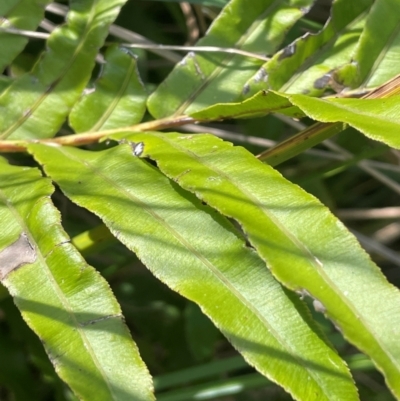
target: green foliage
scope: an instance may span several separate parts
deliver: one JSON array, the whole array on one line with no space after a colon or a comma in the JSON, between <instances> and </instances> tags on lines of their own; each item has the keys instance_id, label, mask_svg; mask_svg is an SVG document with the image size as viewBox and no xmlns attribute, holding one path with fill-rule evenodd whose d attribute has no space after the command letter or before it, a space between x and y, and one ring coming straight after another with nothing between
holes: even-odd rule
<instances>
[{"instance_id":1,"label":"green foliage","mask_svg":"<svg viewBox=\"0 0 400 401\"><path fill-rule=\"evenodd\" d=\"M4 70L0 86L0 150L4 156L0 160L0 282L0 310L4 317L0 322L1 355L0 380L6 400L46 399L69 400L155 400L149 370L157 375L155 385L158 400L218 399L227 395L258 399L252 388L285 389L272 398L311 401L400 399L400 294L341 221L324 204L352 202L351 196L335 196L366 179L354 173L338 178L339 172L361 166L398 194L397 171L387 150L400 149L399 132L400 105L396 79L372 99L347 98L378 87L399 74L397 64L390 61L399 57L397 19L400 7L394 0L334 1L329 21L316 33L300 36L304 17L313 6L310 0L253 0L209 1L193 1L200 25L211 25L196 45L221 48L189 53L169 71L150 71L154 59L106 37L115 19L124 20L124 0L70 1L68 8L54 3L49 10L66 11L66 21L51 32L44 46L28 41L19 30L35 30L43 19L46 1L6 1L0 8L4 21L0 34L0 64ZM299 117L317 122L255 158L255 148L236 146L207 133L207 127L186 126L197 133L161 132L188 123L207 123L230 119L246 132L248 140L282 139L277 116L297 126ZM315 146L345 130L330 147L344 146L350 160L314 162ZM157 17L145 0L129 3L152 27ZM230 350L230 344L244 357L210 362L219 346ZM361 161L374 155L390 171L385 176ZM382 390L380 394L357 379L363 369ZM16 74L19 59L36 59L30 71ZM156 8L176 18L178 5L159 2ZM387 259L400 266L396 252L386 249ZM364 207L372 206L373 198L363 194ZM144 23L133 15L131 29ZM232 375L234 369L246 369L246 374ZM383 388L378 371L382 373L388 390ZM387 18L382 31L377 25ZM39 337L49 360L35 337ZM265 392L260 399L273 399ZM241 136L230 133L233 142Z\"/></svg>"}]
</instances>

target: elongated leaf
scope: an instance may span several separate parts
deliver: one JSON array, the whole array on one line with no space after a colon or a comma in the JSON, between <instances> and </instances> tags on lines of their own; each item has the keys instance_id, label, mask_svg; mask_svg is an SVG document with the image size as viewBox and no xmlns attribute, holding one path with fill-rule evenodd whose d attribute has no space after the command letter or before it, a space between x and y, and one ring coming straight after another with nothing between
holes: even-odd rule
<instances>
[{"instance_id":1,"label":"elongated leaf","mask_svg":"<svg viewBox=\"0 0 400 401\"><path fill-rule=\"evenodd\" d=\"M223 119L240 118L255 117L265 115L271 113L280 113L295 118L300 118L306 115L298 108L293 106L289 99L277 93L261 91L250 98L238 103L222 103L213 105L193 113L190 116L200 121L213 121Z\"/></svg>"},{"instance_id":2,"label":"elongated leaf","mask_svg":"<svg viewBox=\"0 0 400 401\"><path fill-rule=\"evenodd\" d=\"M339 82L346 86L356 87L360 86L364 89L377 87L399 74L400 48L400 32L398 16L400 12L400 3L396 0L376 0L373 5L367 19L366 24L361 36L359 43L350 63L339 70L336 75Z\"/></svg>"},{"instance_id":3,"label":"elongated leaf","mask_svg":"<svg viewBox=\"0 0 400 401\"><path fill-rule=\"evenodd\" d=\"M400 96L398 95L387 98L369 99L338 98L320 99L302 95L290 95L281 93L263 91L240 103L217 104L194 113L190 116L200 120L211 120L227 118L255 117L275 112L298 118L304 115L321 122L330 123L340 122L349 124L370 138L383 142L394 148L400 148L400 138L399 134L400 126L399 118L400 108ZM278 98L283 96L284 100Z\"/></svg>"},{"instance_id":4,"label":"elongated leaf","mask_svg":"<svg viewBox=\"0 0 400 401\"><path fill-rule=\"evenodd\" d=\"M9 28L14 28L26 30L35 30L43 18L45 6L52 0L9 0L0 2L0 17L1 15L0 27ZM22 36L6 33L0 31L0 72L2 72L21 51L27 43L28 39Z\"/></svg>"},{"instance_id":5,"label":"elongated leaf","mask_svg":"<svg viewBox=\"0 0 400 401\"><path fill-rule=\"evenodd\" d=\"M323 122L342 122L347 123L372 139L383 142L392 147L400 149L400 123L399 119L400 107L400 97L399 95L383 99L352 99L334 98L329 100L313 98L302 95L289 95L288 98L293 104L301 109L306 115L315 120Z\"/></svg>"},{"instance_id":6,"label":"elongated leaf","mask_svg":"<svg viewBox=\"0 0 400 401\"><path fill-rule=\"evenodd\" d=\"M187 135L177 134L143 133L130 136L133 141L144 141L144 154L156 161L160 169L184 188L193 192L204 201L224 214L237 220L247 235L251 244L255 247L275 276L290 289L313 297L316 309L325 313L343 333L346 338L371 357L385 376L388 385L396 396L400 398L400 345L399 339L400 315L400 292L388 282L379 269L362 249L355 238L320 202L297 186L289 182L269 166L263 164L243 148L234 146L210 135Z\"/></svg>"},{"instance_id":7,"label":"elongated leaf","mask_svg":"<svg viewBox=\"0 0 400 401\"><path fill-rule=\"evenodd\" d=\"M0 241L0 280L8 289L25 320L40 338L58 374L82 400L92 401L94 388L96 392L96 400L152 400L151 380L126 327L118 304L105 281L92 267L88 266L72 245L60 224L60 217L49 198L53 191L50 181L42 177L38 169L10 166L0 158L0 219L3 223Z\"/></svg>"},{"instance_id":8,"label":"elongated leaf","mask_svg":"<svg viewBox=\"0 0 400 401\"><path fill-rule=\"evenodd\" d=\"M355 47L362 31L369 8L374 0L364 0L353 2L345 0L338 0L333 3L332 16L324 28L317 34L307 34L293 42L284 49L274 55L270 61L264 64L254 77L248 80L249 94L253 94L262 89L272 89L290 93L300 93L314 96L322 94L331 81L331 76L334 69L350 62Z\"/></svg>"},{"instance_id":9,"label":"elongated leaf","mask_svg":"<svg viewBox=\"0 0 400 401\"><path fill-rule=\"evenodd\" d=\"M135 57L122 49L113 46L108 49L106 56L106 64L103 72L100 78L95 85L94 91L87 94L76 104L72 110L69 118L70 124L76 132L103 130L132 125L140 122L145 114L147 94L139 77Z\"/></svg>"},{"instance_id":10,"label":"elongated leaf","mask_svg":"<svg viewBox=\"0 0 400 401\"><path fill-rule=\"evenodd\" d=\"M49 175L56 181L69 198L100 216L115 236L136 253L146 266L159 278L176 291L197 303L253 366L281 385L297 399L310 400L357 399L357 394L344 364L334 351L322 340L297 296L283 289L270 274L263 261L250 249L246 247L243 237L236 232L228 221L213 210L203 205L191 194L181 189L148 163L136 157L124 146L96 153L72 148L58 148L41 145L32 145L30 149Z\"/></svg>"},{"instance_id":11,"label":"elongated leaf","mask_svg":"<svg viewBox=\"0 0 400 401\"><path fill-rule=\"evenodd\" d=\"M176 114L190 113L218 102L231 102L240 98L242 92L247 93L248 89L244 84L259 68L263 63L262 61L237 55L212 53L208 54L198 54L190 53L179 63L168 77L149 98L148 105L149 110L153 116L158 118ZM223 10L214 22L205 37L199 41L197 45L208 46L232 47L262 54L272 54L281 43L287 31L307 10L313 1L307 0L261 0L253 1L250 8L247 0L232 0Z\"/></svg>"},{"instance_id":12,"label":"elongated leaf","mask_svg":"<svg viewBox=\"0 0 400 401\"><path fill-rule=\"evenodd\" d=\"M0 106L3 110L0 116L0 124L1 138L11 137L16 138L43 138L52 137L61 126L75 101L79 98L90 77L94 64L94 60L98 50L108 33L108 28L117 15L120 7L126 0L83 0L71 2L71 8L68 14L67 24L60 27L53 31L47 42L48 49L29 75L23 75L7 88L0 97Z\"/></svg>"}]
</instances>

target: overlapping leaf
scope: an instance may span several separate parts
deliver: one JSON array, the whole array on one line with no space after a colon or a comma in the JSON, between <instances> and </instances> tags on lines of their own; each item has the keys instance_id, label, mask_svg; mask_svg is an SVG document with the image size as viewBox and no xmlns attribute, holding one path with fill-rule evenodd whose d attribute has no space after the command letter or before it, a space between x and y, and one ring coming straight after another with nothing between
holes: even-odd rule
<instances>
[{"instance_id":1,"label":"overlapping leaf","mask_svg":"<svg viewBox=\"0 0 400 401\"><path fill-rule=\"evenodd\" d=\"M53 189L49 179L42 177L38 169L11 166L2 158L0 164L0 219L2 223L2 235L0 239L0 280L8 289L26 322L40 338L58 374L82 400L92 401L94 390L98 401L119 400L153 400L151 380L126 327L118 304L111 292L107 283L92 267L88 266L72 245L60 224L60 215L49 199Z\"/></svg>"},{"instance_id":2,"label":"overlapping leaf","mask_svg":"<svg viewBox=\"0 0 400 401\"><path fill-rule=\"evenodd\" d=\"M114 46L109 48L106 54L106 62L103 73L99 79L95 84L95 88L87 94L82 97L72 110L69 117L70 125L77 132L103 130L132 125L140 122L145 112L147 95L139 76L136 63L136 58L127 51Z\"/></svg>"},{"instance_id":3,"label":"overlapping leaf","mask_svg":"<svg viewBox=\"0 0 400 401\"><path fill-rule=\"evenodd\" d=\"M244 84L256 72L263 63L259 60L241 56L223 53L197 54L191 53L180 62L168 77L149 98L148 105L149 110L154 117L159 118L175 114L190 113L218 102L231 102L239 99L242 92L247 93L249 88ZM199 41L197 45L208 46L232 47L262 54L273 54L284 38L286 32L308 9L313 2L309 0L257 0L252 2L250 8L247 0L232 0L223 10L214 22L204 38Z\"/></svg>"},{"instance_id":4,"label":"overlapping leaf","mask_svg":"<svg viewBox=\"0 0 400 401\"><path fill-rule=\"evenodd\" d=\"M398 95L387 98L368 99L338 98L320 99L302 95L291 95L275 92L269 93L261 92L240 103L217 104L191 114L195 119L204 120L250 117L255 117L275 112L294 117L300 117L304 115L321 122L330 123L343 122L350 125L372 139L383 142L394 148L400 148L400 123L399 119L400 111L400 96Z\"/></svg>"},{"instance_id":5,"label":"overlapping leaf","mask_svg":"<svg viewBox=\"0 0 400 401\"><path fill-rule=\"evenodd\" d=\"M350 63L342 68L337 72L336 77L343 85L352 87L373 88L383 84L395 76L399 74L400 50L400 25L398 16L400 12L400 3L396 0L376 0L373 5L369 13L365 27L362 33L357 47Z\"/></svg>"},{"instance_id":6,"label":"overlapping leaf","mask_svg":"<svg viewBox=\"0 0 400 401\"><path fill-rule=\"evenodd\" d=\"M247 118L261 116L271 113L280 113L295 118L300 118L306 116L298 107L294 107L288 98L280 94L272 92L261 91L248 99L237 103L218 103L198 111L191 114L192 117L199 121L212 121L224 119L241 118Z\"/></svg>"},{"instance_id":7,"label":"overlapping leaf","mask_svg":"<svg viewBox=\"0 0 400 401\"><path fill-rule=\"evenodd\" d=\"M43 18L45 6L52 0L12 0L10 1L4 1L0 2L0 15L2 18L0 22L0 27L30 30L35 30ZM29 40L25 37L0 31L0 71L1 73L21 51Z\"/></svg>"},{"instance_id":8,"label":"overlapping leaf","mask_svg":"<svg viewBox=\"0 0 400 401\"><path fill-rule=\"evenodd\" d=\"M11 136L15 138L44 138L53 136L65 120L71 108L80 96L90 77L97 52L108 33L108 27L116 17L124 0L83 0L78 2L71 2L71 8L68 14L67 24L54 30L47 42L47 50L31 72L15 80L0 96L0 106L2 110L0 117L0 137L4 139Z\"/></svg>"},{"instance_id":9,"label":"overlapping leaf","mask_svg":"<svg viewBox=\"0 0 400 401\"><path fill-rule=\"evenodd\" d=\"M317 34L308 34L296 40L284 49L274 55L271 60L263 65L256 75L247 82L249 89L249 94L253 94L262 89L272 89L290 93L300 93L314 96L322 93L331 82L331 73L337 68L351 61L351 57L360 37L368 12L373 0L363 0L355 2L350 2L346 0L337 0L332 7L332 16L324 28Z\"/></svg>"},{"instance_id":10,"label":"overlapping leaf","mask_svg":"<svg viewBox=\"0 0 400 401\"><path fill-rule=\"evenodd\" d=\"M71 148L58 148L41 145L31 145L30 150L43 166L47 174L53 178L69 198L100 216L115 236L135 253L154 274L176 291L197 303L253 366L261 372L280 384L296 398L303 400L357 400L357 394L344 364L334 351L322 340L297 296L286 291L275 281L262 260L250 249L246 247L244 239L227 220L170 181L156 169L144 161L134 156L125 145L97 153Z\"/></svg>"},{"instance_id":11,"label":"overlapping leaf","mask_svg":"<svg viewBox=\"0 0 400 401\"><path fill-rule=\"evenodd\" d=\"M343 333L346 338L371 357L385 376L389 387L396 396L400 398L400 344L398 340L400 333L400 292L388 282L382 273L361 248L356 240L334 216L320 202L297 186L289 182L269 166L263 164L243 148L234 146L210 135L194 135L148 133L131 135L130 139L145 142L145 155L152 158L163 172L184 188L193 192L201 199L224 214L237 220L253 245L276 277L289 288L314 298L315 307L326 314Z\"/></svg>"}]
</instances>

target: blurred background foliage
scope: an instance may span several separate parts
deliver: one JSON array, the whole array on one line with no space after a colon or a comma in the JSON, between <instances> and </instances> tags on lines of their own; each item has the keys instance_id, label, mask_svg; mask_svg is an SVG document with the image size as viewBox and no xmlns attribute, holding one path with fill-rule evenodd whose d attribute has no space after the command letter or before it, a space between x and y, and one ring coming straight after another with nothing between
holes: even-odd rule
<instances>
[{"instance_id":1,"label":"blurred background foliage","mask_svg":"<svg viewBox=\"0 0 400 401\"><path fill-rule=\"evenodd\" d=\"M144 360L155 380L157 399L163 401L200 399L221 400L244 401L269 400L280 401L292 399L283 390L260 375L247 365L198 307L172 291L157 279L121 244L108 238L103 227L94 233L97 237L96 246L86 251L85 256L89 264L97 268L108 281L120 303L128 326ZM384 183L386 178L399 183L399 153L377 144L353 130L348 129L337 136L328 149L322 145L282 164L278 168L286 177L317 197L335 213L358 237L391 282L399 287L400 281L400 233L399 208L392 207L399 203L399 192ZM75 400L74 396L56 375L38 339L24 323L7 292L2 287L0 306L0 401L7 401L60 401ZM129 0L114 24L143 36L156 43L179 45L193 44L203 35L227 0L194 0L190 2L137 0ZM312 124L305 120L297 125L270 115L256 119L229 121L210 125L209 129L257 154L268 146L269 141L281 141L299 130L302 124ZM329 322L311 308L311 312L342 356L349 362L362 399L366 401L386 401L393 400L381 376L367 359L343 339ZM53 200L62 213L64 227L77 246L85 239L78 234L101 223L96 216L74 205L57 190ZM139 57L138 65L142 79L150 93L167 75L175 64L149 51L132 49ZM329 17L331 0L320 0L288 33L283 46L307 32L317 32ZM15 76L28 71L44 48L44 41L32 40L7 71L8 75ZM64 18L48 11L45 16L49 24L61 24ZM27 155L7 156L16 164L27 164ZM345 152L352 152L353 158L343 162ZM378 164L382 168L379 175L371 173ZM93 80L100 70L94 69Z\"/></svg>"}]
</instances>

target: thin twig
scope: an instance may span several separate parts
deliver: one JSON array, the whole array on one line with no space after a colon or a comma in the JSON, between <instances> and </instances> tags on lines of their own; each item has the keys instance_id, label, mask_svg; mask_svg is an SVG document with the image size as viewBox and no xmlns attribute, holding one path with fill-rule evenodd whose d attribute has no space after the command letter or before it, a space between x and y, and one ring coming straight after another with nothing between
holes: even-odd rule
<instances>
[{"instance_id":1,"label":"thin twig","mask_svg":"<svg viewBox=\"0 0 400 401\"><path fill-rule=\"evenodd\" d=\"M39 39L43 39L47 40L50 35L50 34L42 32L40 32L25 30L9 27L10 28L0 27L0 32L8 33L10 34L28 37L29 38Z\"/></svg>"},{"instance_id":2,"label":"thin twig","mask_svg":"<svg viewBox=\"0 0 400 401\"><path fill-rule=\"evenodd\" d=\"M167 50L171 50L189 52L215 52L239 55L246 57L267 61L271 59L268 57L239 49L210 46L183 46L167 45L147 43L121 43L120 46L131 48L162 51ZM39 39L49 39L50 34L33 31L22 30L13 28L0 28L0 32L3 32L17 35ZM115 44L112 42L107 42L104 44L108 45Z\"/></svg>"},{"instance_id":3,"label":"thin twig","mask_svg":"<svg viewBox=\"0 0 400 401\"><path fill-rule=\"evenodd\" d=\"M189 123L194 123L195 119L182 115L184 116L172 117L151 121L131 126L93 132L87 132L46 139L24 140L0 140L0 151L4 153L19 152L24 152L29 144L34 143L39 143L46 144L50 146L59 146L63 145L72 146L80 146L95 143L105 137L118 133L124 133L128 134L134 132L139 132L159 130L177 127Z\"/></svg>"},{"instance_id":4,"label":"thin twig","mask_svg":"<svg viewBox=\"0 0 400 401\"><path fill-rule=\"evenodd\" d=\"M341 209L336 211L336 215L342 219L351 220L378 219L387 219L400 218L400 207L385 207L383 208L356 209Z\"/></svg>"},{"instance_id":5,"label":"thin twig","mask_svg":"<svg viewBox=\"0 0 400 401\"><path fill-rule=\"evenodd\" d=\"M216 52L232 54L239 55L246 57L257 59L265 61L269 61L271 59L269 57L255 53L250 52L239 49L233 48L227 48L211 46L185 46L165 45L161 45L153 44L155 45L145 44L136 44L138 43L131 44L127 44L123 43L121 46L133 48L148 49L171 50L189 52Z\"/></svg>"}]
</instances>

